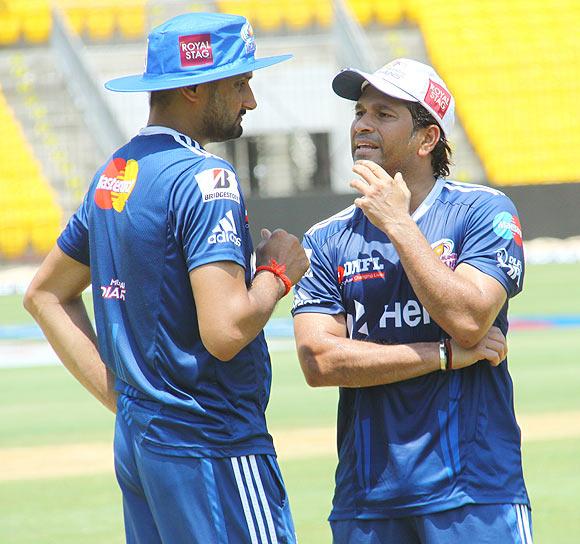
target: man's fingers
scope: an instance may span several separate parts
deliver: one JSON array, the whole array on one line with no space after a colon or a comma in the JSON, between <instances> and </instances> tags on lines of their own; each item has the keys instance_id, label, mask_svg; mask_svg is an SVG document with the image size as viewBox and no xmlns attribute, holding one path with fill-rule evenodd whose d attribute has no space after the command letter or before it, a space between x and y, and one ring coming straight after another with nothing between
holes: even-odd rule
<instances>
[{"instance_id":1,"label":"man's fingers","mask_svg":"<svg viewBox=\"0 0 580 544\"><path fill-rule=\"evenodd\" d=\"M388 173L381 167L377 164L371 161L365 160L361 160L354 163L352 170L358 174L366 180L369 184L373 184L377 179L386 180L392 180Z\"/></svg>"},{"instance_id":2,"label":"man's fingers","mask_svg":"<svg viewBox=\"0 0 580 544\"><path fill-rule=\"evenodd\" d=\"M358 208L362 208L365 202L364 197L362 197L354 200L354 205Z\"/></svg>"},{"instance_id":3,"label":"man's fingers","mask_svg":"<svg viewBox=\"0 0 580 544\"><path fill-rule=\"evenodd\" d=\"M390 177L387 173L381 166L376 163L372 161L366 160L359 160L354 163L353 170L356 168L361 167L369 169L371 172L377 176L385 176Z\"/></svg>"},{"instance_id":4,"label":"man's fingers","mask_svg":"<svg viewBox=\"0 0 580 544\"><path fill-rule=\"evenodd\" d=\"M271 236L272 235L271 231L266 228L262 228L261 231L261 236L262 240L268 240Z\"/></svg>"},{"instance_id":5,"label":"man's fingers","mask_svg":"<svg viewBox=\"0 0 580 544\"><path fill-rule=\"evenodd\" d=\"M493 366L497 366L505 359L506 355L505 344L500 342L488 341L485 350L485 357Z\"/></svg>"},{"instance_id":6,"label":"man's fingers","mask_svg":"<svg viewBox=\"0 0 580 544\"><path fill-rule=\"evenodd\" d=\"M352 179L350 182L350 186L357 191L363 195L365 195L368 190L369 185L365 182L357 178L356 179Z\"/></svg>"}]
</instances>

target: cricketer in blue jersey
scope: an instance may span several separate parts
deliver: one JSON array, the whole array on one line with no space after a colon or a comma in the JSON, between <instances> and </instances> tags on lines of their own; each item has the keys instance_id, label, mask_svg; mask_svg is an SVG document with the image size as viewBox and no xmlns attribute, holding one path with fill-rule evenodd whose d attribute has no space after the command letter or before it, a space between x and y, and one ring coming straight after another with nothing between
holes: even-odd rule
<instances>
[{"instance_id":1,"label":"cricketer in blue jersey","mask_svg":"<svg viewBox=\"0 0 580 544\"><path fill-rule=\"evenodd\" d=\"M522 235L516 208L504 194L490 187L446 180L450 155L447 139L453 124L454 101L448 89L431 67L409 59L397 59L372 74L348 68L333 79L335 93L356 102L351 132L354 172L361 177L350 183L360 194L352 206L312 227L302 240L310 260L310 269L295 288L294 314L297 349L305 377L311 386L340 386L337 432L339 460L330 522L335 543L364 544L379 543L414 544L482 542L532 543L529 501L522 474L519 428L514 415L512 382L507 368L506 347L508 299L521 292L524 270Z\"/></svg>"},{"instance_id":2,"label":"cricketer in blue jersey","mask_svg":"<svg viewBox=\"0 0 580 544\"><path fill-rule=\"evenodd\" d=\"M245 17L196 13L173 18L150 33L146 73L108 81L107 88L118 91L152 91L149 125L111 156L96 174L83 202L68 224L30 286L25 302L66 366L82 384L117 415L114 446L116 474L122 493L127 543L268 544L295 542L295 533L286 493L265 419L271 380L270 360L262 329L277 302L306 271L308 260L297 238L281 230L265 231L254 257L244 199L233 165L203 149L206 143L240 137L242 116L257 105L249 83L253 71L287 59L289 55L256 59L253 32ZM96 326L96 338L79 295L91 282Z\"/></svg>"}]
</instances>

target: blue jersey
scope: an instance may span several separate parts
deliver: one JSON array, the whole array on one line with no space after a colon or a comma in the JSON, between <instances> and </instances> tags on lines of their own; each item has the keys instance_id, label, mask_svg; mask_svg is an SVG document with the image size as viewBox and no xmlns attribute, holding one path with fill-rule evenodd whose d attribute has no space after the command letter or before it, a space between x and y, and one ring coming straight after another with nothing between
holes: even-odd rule
<instances>
[{"instance_id":1,"label":"blue jersey","mask_svg":"<svg viewBox=\"0 0 580 544\"><path fill-rule=\"evenodd\" d=\"M231 456L274 452L271 436L267 432L264 413L269 399L271 376L270 359L262 332L229 362L220 362L207 351L201 341L189 271L199 266L218 261L232 261L245 268L246 284L250 284L252 276L251 258L253 251L243 197L233 168L229 163L207 152L185 135L164 127L147 127L114 154L107 164L97 172L83 203L71 219L57 242L66 254L90 267L99 353L116 377L116 390L149 408L151 416L142 421L144 443L167 454L198 456Z\"/></svg>"},{"instance_id":2,"label":"blue jersey","mask_svg":"<svg viewBox=\"0 0 580 544\"><path fill-rule=\"evenodd\" d=\"M336 488L331 519L378 518L425 514L453 508L470 503L529 503L521 469L520 432L514 415L512 383L505 360L497 369L482 361L466 369L446 373L438 372L393 384L363 388L341 388L338 417L339 462L336 474ZM443 332L419 301L387 236L370 222L358 208L352 207L312 227L303 238L312 265L295 290L294 314L308 312L345 315L349 337L354 339L396 344L438 341ZM511 298L521 290L523 278L523 251L520 224L514 206L504 194L491 188L439 179L426 199L412 217L441 260L453 270L459 263L467 263L499 281ZM494 323L506 334L508 328L506 303Z\"/></svg>"}]
</instances>

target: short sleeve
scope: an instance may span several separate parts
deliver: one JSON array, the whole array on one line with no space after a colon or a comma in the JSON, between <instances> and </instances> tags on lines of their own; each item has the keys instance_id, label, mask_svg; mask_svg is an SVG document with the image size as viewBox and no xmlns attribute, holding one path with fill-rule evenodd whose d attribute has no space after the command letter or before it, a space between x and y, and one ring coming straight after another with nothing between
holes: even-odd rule
<instances>
[{"instance_id":1,"label":"short sleeve","mask_svg":"<svg viewBox=\"0 0 580 544\"><path fill-rule=\"evenodd\" d=\"M333 266L331 257L328 253L330 248L328 243L320 244L320 240L306 234L303 240L303 246L310 262L310 267L295 288L292 315L309 312L313 313L336 314L345 313L341 295L338 287L337 272Z\"/></svg>"},{"instance_id":2,"label":"short sleeve","mask_svg":"<svg viewBox=\"0 0 580 544\"><path fill-rule=\"evenodd\" d=\"M90 253L89 242L88 219L88 193L77 210L70 219L65 228L57 240L57 244L62 251L70 257L87 266L90 266Z\"/></svg>"},{"instance_id":3,"label":"short sleeve","mask_svg":"<svg viewBox=\"0 0 580 544\"><path fill-rule=\"evenodd\" d=\"M458 258L458 264L464 262L495 278L504 286L509 298L515 296L522 290L524 273L524 259L522 230L516 207L503 193L489 198L480 205L473 205L467 218L466 228L460 254Z\"/></svg>"},{"instance_id":4,"label":"short sleeve","mask_svg":"<svg viewBox=\"0 0 580 544\"><path fill-rule=\"evenodd\" d=\"M169 218L174 237L183 250L188 270L213 262L222 261L233 261L245 268L246 266L242 244L245 222L245 213L239 189L237 177L231 166L224 162L214 158L204 161L203 168L190 168L174 186L170 203Z\"/></svg>"}]
</instances>

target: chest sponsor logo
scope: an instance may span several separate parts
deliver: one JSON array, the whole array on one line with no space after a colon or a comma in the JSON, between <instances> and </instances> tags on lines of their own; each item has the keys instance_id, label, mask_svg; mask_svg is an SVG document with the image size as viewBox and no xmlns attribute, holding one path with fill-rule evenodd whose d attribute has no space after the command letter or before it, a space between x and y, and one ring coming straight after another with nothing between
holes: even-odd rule
<instances>
[{"instance_id":1,"label":"chest sponsor logo","mask_svg":"<svg viewBox=\"0 0 580 544\"><path fill-rule=\"evenodd\" d=\"M518 288L520 285L522 270L522 264L521 260L508 254L507 250L505 248L501 248L496 251L497 265L500 268L506 273L508 277L515 281Z\"/></svg>"},{"instance_id":2,"label":"chest sponsor logo","mask_svg":"<svg viewBox=\"0 0 580 544\"><path fill-rule=\"evenodd\" d=\"M116 300L125 301L126 292L125 283L117 279L112 279L108 285L101 286L101 294L102 298L107 299L111 299Z\"/></svg>"},{"instance_id":3,"label":"chest sponsor logo","mask_svg":"<svg viewBox=\"0 0 580 544\"><path fill-rule=\"evenodd\" d=\"M179 36L178 42L179 46L181 65L183 67L200 66L213 64L213 54L210 34L196 34L198 35Z\"/></svg>"},{"instance_id":4,"label":"chest sponsor logo","mask_svg":"<svg viewBox=\"0 0 580 544\"><path fill-rule=\"evenodd\" d=\"M448 110L451 99L451 95L447 90L437 83L429 79L429 86L425 98L425 103L429 105L442 120Z\"/></svg>"},{"instance_id":5,"label":"chest sponsor logo","mask_svg":"<svg viewBox=\"0 0 580 544\"><path fill-rule=\"evenodd\" d=\"M400 328L404 325L411 327L415 327L422 324L430 324L431 320L430 316L426 309L417 301L411 299L404 304L401 302L396 302L384 306L384 310L379 322L380 328L386 328L392 324L396 328Z\"/></svg>"},{"instance_id":6,"label":"chest sponsor logo","mask_svg":"<svg viewBox=\"0 0 580 544\"><path fill-rule=\"evenodd\" d=\"M493 230L496 235L507 240L514 240L517 245L521 247L522 245L522 234L521 225L518 217L513 215L509 212L499 212L494 218L493 223Z\"/></svg>"},{"instance_id":7,"label":"chest sponsor logo","mask_svg":"<svg viewBox=\"0 0 580 544\"><path fill-rule=\"evenodd\" d=\"M195 178L202 194L203 203L218 199L227 199L232 200L239 204L240 200L239 186L235 175L231 170L219 168L205 170L195 175Z\"/></svg>"},{"instance_id":8,"label":"chest sponsor logo","mask_svg":"<svg viewBox=\"0 0 580 544\"><path fill-rule=\"evenodd\" d=\"M454 244L453 240L446 238L433 243L431 246L435 253L446 266L453 270L455 269L457 261L457 253L454 252Z\"/></svg>"},{"instance_id":9,"label":"chest sponsor logo","mask_svg":"<svg viewBox=\"0 0 580 544\"><path fill-rule=\"evenodd\" d=\"M241 244L241 239L238 235L232 211L230 209L214 228L211 235L208 238L207 242L210 244L234 243L238 248Z\"/></svg>"},{"instance_id":10,"label":"chest sponsor logo","mask_svg":"<svg viewBox=\"0 0 580 544\"><path fill-rule=\"evenodd\" d=\"M384 264L381 263L379 257L368 258L356 259L352 261L348 261L343 264L338 266L337 275L339 284L347 284L353 282L358 282L373 279L384 279L385 275L384 270Z\"/></svg>"},{"instance_id":11,"label":"chest sponsor logo","mask_svg":"<svg viewBox=\"0 0 580 544\"><path fill-rule=\"evenodd\" d=\"M98 181L94 195L94 201L99 208L107 210L112 208L119 213L123 211L128 199L136 184L139 169L137 161L132 159L126 160L122 158L114 158L106 166Z\"/></svg>"}]
</instances>

